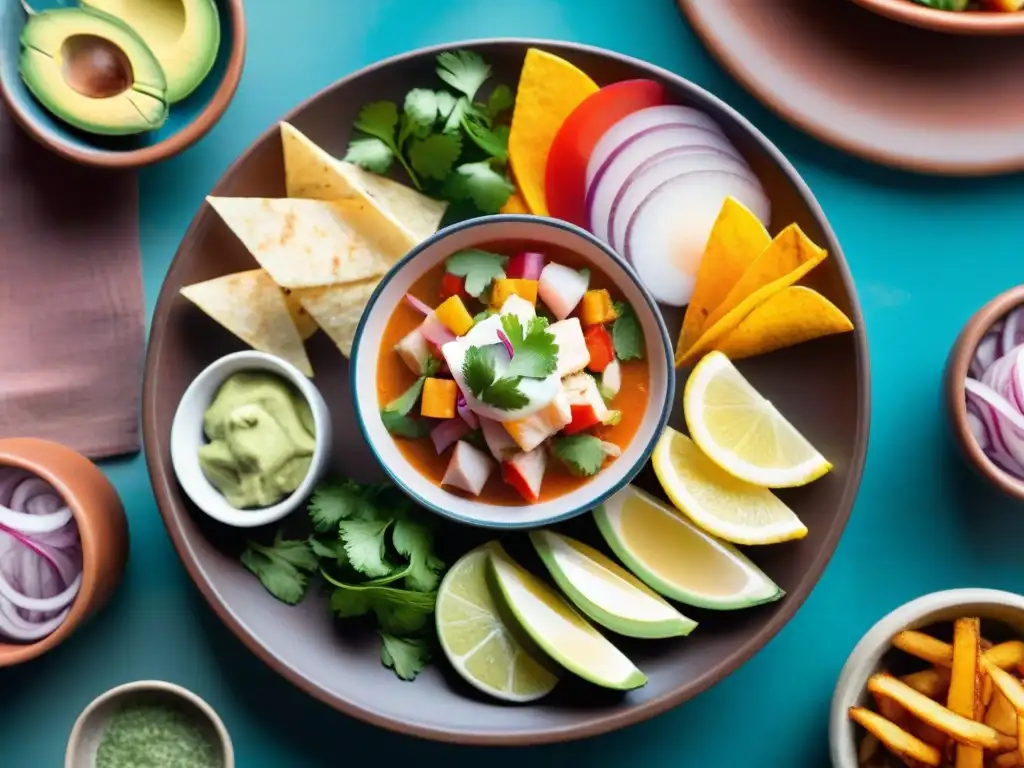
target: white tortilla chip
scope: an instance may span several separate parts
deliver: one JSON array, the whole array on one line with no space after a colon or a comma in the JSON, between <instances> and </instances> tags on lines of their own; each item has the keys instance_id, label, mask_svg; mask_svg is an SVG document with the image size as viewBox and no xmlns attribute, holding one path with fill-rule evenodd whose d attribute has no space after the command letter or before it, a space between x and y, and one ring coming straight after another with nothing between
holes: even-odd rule
<instances>
[{"instance_id":1,"label":"white tortilla chip","mask_svg":"<svg viewBox=\"0 0 1024 768\"><path fill-rule=\"evenodd\" d=\"M368 301L379 281L377 278L360 282L306 289L298 293L302 305L318 324L328 335L346 358L350 356L357 326Z\"/></svg>"},{"instance_id":2,"label":"white tortilla chip","mask_svg":"<svg viewBox=\"0 0 1024 768\"><path fill-rule=\"evenodd\" d=\"M333 157L288 123L281 123L281 134L288 196L330 201L351 200L373 203L380 213L379 227L391 226L403 230L415 245L437 231L448 204L429 197L408 186Z\"/></svg>"},{"instance_id":3,"label":"white tortilla chip","mask_svg":"<svg viewBox=\"0 0 1024 768\"><path fill-rule=\"evenodd\" d=\"M392 238L370 238L365 235L367 205L351 201L331 202L297 199L231 198L207 197L208 201L260 264L281 287L292 289L356 281L381 275L407 252L407 245Z\"/></svg>"},{"instance_id":4,"label":"white tortilla chip","mask_svg":"<svg viewBox=\"0 0 1024 768\"><path fill-rule=\"evenodd\" d=\"M254 349L278 356L294 365L307 376L313 376L313 371L302 341L286 302L284 293L264 269L255 269L220 277L181 288L180 293L209 316Z\"/></svg>"}]
</instances>

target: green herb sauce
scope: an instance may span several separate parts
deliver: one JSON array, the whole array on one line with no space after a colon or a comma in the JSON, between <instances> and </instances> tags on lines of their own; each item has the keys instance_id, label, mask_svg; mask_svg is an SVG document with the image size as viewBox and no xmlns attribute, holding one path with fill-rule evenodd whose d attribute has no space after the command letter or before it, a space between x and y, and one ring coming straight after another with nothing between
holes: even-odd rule
<instances>
[{"instance_id":1,"label":"green herb sauce","mask_svg":"<svg viewBox=\"0 0 1024 768\"><path fill-rule=\"evenodd\" d=\"M223 768L222 748L212 726L199 715L181 706L175 706L157 698L137 700L124 705L111 716L103 732L95 759L95 768Z\"/></svg>"}]
</instances>

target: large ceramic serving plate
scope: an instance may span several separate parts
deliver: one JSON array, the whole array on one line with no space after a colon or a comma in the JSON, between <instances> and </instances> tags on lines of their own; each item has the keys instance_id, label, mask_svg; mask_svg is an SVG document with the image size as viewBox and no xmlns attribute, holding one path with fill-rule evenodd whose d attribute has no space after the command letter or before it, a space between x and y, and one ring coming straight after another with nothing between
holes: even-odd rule
<instances>
[{"instance_id":1,"label":"large ceramic serving plate","mask_svg":"<svg viewBox=\"0 0 1024 768\"><path fill-rule=\"evenodd\" d=\"M957 175L976 175L1024 170L1024 105L1019 74L1024 68L1024 46L1021 39L961 36L912 27L874 13L847 0L678 0L679 6L711 52L754 95L790 122L825 142L875 162L926 173Z\"/></svg>"},{"instance_id":2,"label":"large ceramic serving plate","mask_svg":"<svg viewBox=\"0 0 1024 768\"><path fill-rule=\"evenodd\" d=\"M319 593L293 609L275 600L237 560L243 537L210 521L191 505L174 478L169 453L171 422L180 397L194 376L214 359L241 346L230 334L217 330L177 294L181 286L253 266L250 256L209 207L202 207L185 237L163 285L155 313L145 380L144 430L148 463L161 513L183 563L216 613L254 653L296 685L338 709L378 725L420 736L465 743L530 744L583 737L641 721L700 693L744 663L788 621L812 589L835 548L852 507L863 467L869 420L868 361L861 314L842 252L820 208L792 167L762 135L732 109L681 78L641 62L592 48L534 40L466 41L449 47L474 49L494 66L498 80L514 86L528 45L540 46L575 63L601 84L643 76L664 82L680 102L703 109L719 122L771 194L775 222L796 222L831 254L810 283L846 312L858 330L741 362L740 367L758 389L798 422L806 435L836 467L820 482L778 494L798 513L811 531L803 541L746 551L788 594L777 603L729 613L687 609L702 624L690 637L661 641L615 641L650 678L645 688L617 696L569 680L539 704L505 706L478 696L439 660L411 683L403 682L381 666L374 632L351 626L336 627ZM342 155L359 105L382 98L399 99L411 88L432 81L436 48L385 61L338 82L296 109L286 119L331 153ZM361 437L353 415L346 362L322 335L310 343L316 381L333 413L335 470L365 482L385 476ZM229 170L214 190L218 196L284 196L282 153L277 125L268 130ZM449 562L488 537L488 531L445 526L442 547ZM594 540L588 516L566 525L579 536ZM661 493L649 468L635 481L652 492ZM670 332L678 332L681 312L665 313ZM683 428L678 404L671 422ZM515 549L515 536L502 539ZM687 371L680 371L678 393Z\"/></svg>"}]
</instances>

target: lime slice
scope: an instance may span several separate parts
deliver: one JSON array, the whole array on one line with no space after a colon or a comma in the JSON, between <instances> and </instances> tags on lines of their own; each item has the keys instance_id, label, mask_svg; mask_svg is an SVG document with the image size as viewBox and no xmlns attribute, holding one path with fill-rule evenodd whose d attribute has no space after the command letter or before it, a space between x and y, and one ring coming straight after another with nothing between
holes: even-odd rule
<instances>
[{"instance_id":1,"label":"lime slice","mask_svg":"<svg viewBox=\"0 0 1024 768\"><path fill-rule=\"evenodd\" d=\"M531 541L557 585L584 614L597 623L621 635L642 638L659 638L687 635L697 626L696 622L684 616L637 578L599 551L574 539L546 530L536 530L529 533Z\"/></svg>"},{"instance_id":2,"label":"lime slice","mask_svg":"<svg viewBox=\"0 0 1024 768\"><path fill-rule=\"evenodd\" d=\"M490 544L467 553L450 568L439 588L435 610L437 630L441 646L455 670L474 687L499 699L512 702L528 702L541 698L555 687L558 679L527 653L502 620L490 591L487 578Z\"/></svg>"},{"instance_id":3,"label":"lime slice","mask_svg":"<svg viewBox=\"0 0 1024 768\"><path fill-rule=\"evenodd\" d=\"M491 550L491 561L497 586L509 609L537 645L568 670L582 678L602 687L623 690L638 688L646 683L646 677L635 665L580 615L552 588L513 562L499 546Z\"/></svg>"},{"instance_id":4,"label":"lime slice","mask_svg":"<svg viewBox=\"0 0 1024 768\"><path fill-rule=\"evenodd\" d=\"M808 531L797 515L767 489L750 484L731 475L709 459L691 439L671 428L665 428L652 455L652 465L661 485L672 502L694 522L709 533L736 544L755 545L772 544L805 537Z\"/></svg>"},{"instance_id":5,"label":"lime slice","mask_svg":"<svg viewBox=\"0 0 1024 768\"><path fill-rule=\"evenodd\" d=\"M714 351L703 357L688 377L683 400L685 417L691 437L712 461L737 478L762 487L789 487L805 485L831 470L831 464L742 375L724 354Z\"/></svg>"},{"instance_id":6,"label":"lime slice","mask_svg":"<svg viewBox=\"0 0 1024 768\"><path fill-rule=\"evenodd\" d=\"M660 594L690 605L717 610L735 610L780 599L785 593L755 565L732 545L719 540L702 531L669 506L632 485L627 485L593 512L599 529L610 547L634 574Z\"/></svg>"}]
</instances>

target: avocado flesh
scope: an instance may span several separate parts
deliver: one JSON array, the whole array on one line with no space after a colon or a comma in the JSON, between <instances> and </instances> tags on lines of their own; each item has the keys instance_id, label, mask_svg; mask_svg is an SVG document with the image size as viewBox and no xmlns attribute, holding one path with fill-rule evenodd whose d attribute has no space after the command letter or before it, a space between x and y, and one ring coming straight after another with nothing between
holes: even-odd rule
<instances>
[{"instance_id":1,"label":"avocado flesh","mask_svg":"<svg viewBox=\"0 0 1024 768\"><path fill-rule=\"evenodd\" d=\"M117 20L77 8L60 8L34 15L27 21L21 36L20 73L29 90L53 114L73 126L92 133L106 135L129 135L159 128L167 119L166 83L159 62L141 39L130 29ZM132 84L122 92L103 97L88 96L71 85L65 71L68 40L77 36L90 36L103 39L122 51L131 67Z\"/></svg>"},{"instance_id":2,"label":"avocado flesh","mask_svg":"<svg viewBox=\"0 0 1024 768\"><path fill-rule=\"evenodd\" d=\"M151 0L147 3L136 0L81 0L83 6L108 14L121 20L137 32L154 53L167 78L167 100L172 104L183 100L197 88L210 72L216 60L221 40L220 20L214 0Z\"/></svg>"}]
</instances>

